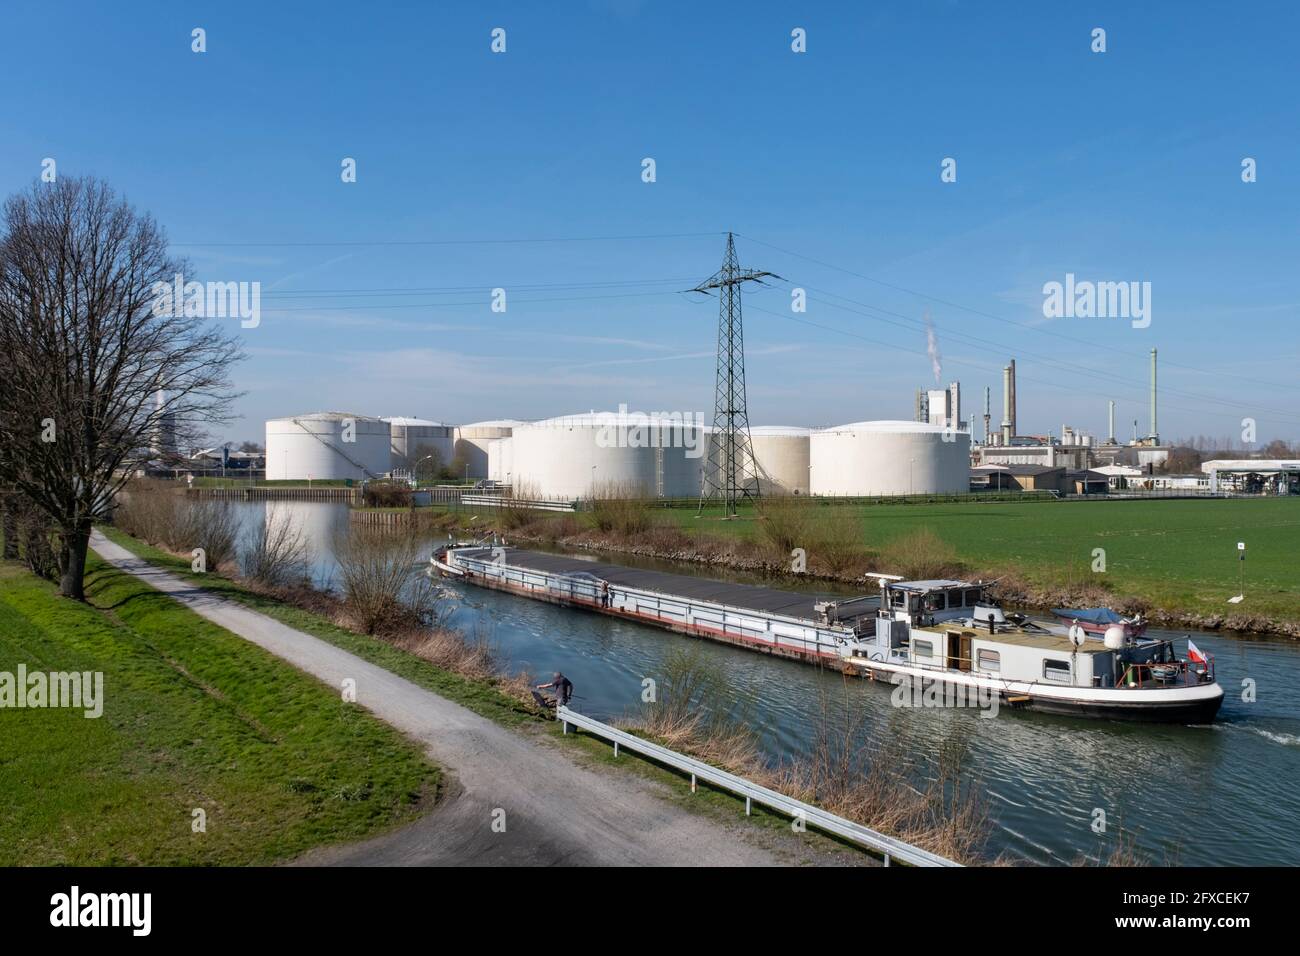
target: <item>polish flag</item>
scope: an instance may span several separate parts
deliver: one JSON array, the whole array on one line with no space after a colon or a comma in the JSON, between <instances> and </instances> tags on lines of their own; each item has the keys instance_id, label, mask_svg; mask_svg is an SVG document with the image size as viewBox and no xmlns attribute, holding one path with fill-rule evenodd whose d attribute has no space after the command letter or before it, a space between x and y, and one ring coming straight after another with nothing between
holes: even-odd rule
<instances>
[{"instance_id":1,"label":"polish flag","mask_svg":"<svg viewBox=\"0 0 1300 956\"><path fill-rule=\"evenodd\" d=\"M1209 663L1206 657L1189 638L1188 643L1188 656L1191 661L1199 663Z\"/></svg>"}]
</instances>

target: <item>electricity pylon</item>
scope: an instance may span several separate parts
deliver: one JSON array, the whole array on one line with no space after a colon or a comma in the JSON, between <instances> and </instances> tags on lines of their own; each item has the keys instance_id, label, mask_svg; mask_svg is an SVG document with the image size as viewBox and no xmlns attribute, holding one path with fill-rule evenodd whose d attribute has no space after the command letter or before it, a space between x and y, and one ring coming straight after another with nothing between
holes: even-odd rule
<instances>
[{"instance_id":1,"label":"electricity pylon","mask_svg":"<svg viewBox=\"0 0 1300 956\"><path fill-rule=\"evenodd\" d=\"M699 507L702 513L706 501L717 498L722 501L726 517L735 517L740 499L759 497L759 486L749 427L745 381L741 291L742 282L761 281L766 277L780 278L773 273L740 268L734 246L734 236L729 232L722 269L692 290L705 294L718 290L720 310L717 337L715 408L712 432L709 436Z\"/></svg>"}]
</instances>

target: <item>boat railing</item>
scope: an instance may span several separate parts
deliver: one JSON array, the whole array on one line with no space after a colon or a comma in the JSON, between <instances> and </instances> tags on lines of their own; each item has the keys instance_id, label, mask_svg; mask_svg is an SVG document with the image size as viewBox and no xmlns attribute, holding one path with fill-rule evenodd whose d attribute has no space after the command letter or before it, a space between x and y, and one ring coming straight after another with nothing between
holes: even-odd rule
<instances>
[{"instance_id":1,"label":"boat railing","mask_svg":"<svg viewBox=\"0 0 1300 956\"><path fill-rule=\"evenodd\" d=\"M1124 672L1116 686L1120 688L1148 689L1152 687L1195 686L1216 681L1214 659L1211 654L1204 663L1196 661L1142 662L1131 662L1127 664Z\"/></svg>"}]
</instances>

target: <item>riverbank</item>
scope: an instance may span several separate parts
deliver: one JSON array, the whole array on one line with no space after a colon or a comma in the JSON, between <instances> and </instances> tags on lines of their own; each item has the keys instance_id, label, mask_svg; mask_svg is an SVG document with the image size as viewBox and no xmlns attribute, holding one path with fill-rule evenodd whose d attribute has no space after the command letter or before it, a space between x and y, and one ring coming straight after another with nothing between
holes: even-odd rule
<instances>
[{"instance_id":1,"label":"riverbank","mask_svg":"<svg viewBox=\"0 0 1300 956\"><path fill-rule=\"evenodd\" d=\"M991 504L870 506L802 503L806 513L789 515L790 504L768 515L745 514L729 521L695 517L681 509L642 508L642 514L609 521L588 513L556 516L482 511L473 522L457 515L462 529L479 533L495 531L513 541L713 565L769 577L772 581L821 580L861 586L866 570L918 577L947 575L998 581L998 594L1006 604L1037 610L1105 604L1126 612L1142 612L1156 625L1300 637L1300 583L1293 571L1292 545L1300 528L1300 499L1215 500L1004 502ZM1243 603L1232 605L1226 599L1240 592L1239 540L1248 544ZM790 551L798 546L807 554L807 572L798 575L791 571Z\"/></svg>"},{"instance_id":2,"label":"riverbank","mask_svg":"<svg viewBox=\"0 0 1300 956\"><path fill-rule=\"evenodd\" d=\"M609 748L590 738L559 734L554 721L524 721L507 728L337 645L247 608L234 589L209 590L210 576L182 575L135 557L131 551L97 535L93 547L107 560L161 590L164 600L181 601L331 687L353 680L358 703L426 748L448 772L447 796L429 817L377 839L316 850L299 860L304 864L525 865L720 865L741 866L870 864L872 857L822 835L792 828L787 821L767 813L745 818L735 797L704 788L692 795L679 777L645 761L612 757ZM420 660L408 660L407 671L415 679L450 677Z\"/></svg>"},{"instance_id":3,"label":"riverbank","mask_svg":"<svg viewBox=\"0 0 1300 956\"><path fill-rule=\"evenodd\" d=\"M213 574L194 575L186 558L165 553L109 527L102 529L111 540L173 574L326 641L465 706L472 711L525 735L542 735L566 751L576 747L585 760L609 761L609 748L589 739L560 735L553 719L515 696L524 679L470 679L440 668L405 649L340 627L328 617L328 605L311 610L253 590L236 581ZM969 784L947 803L939 793L918 793L895 765L881 759L858 787L856 774L871 767L839 765L833 779L825 774L826 762L819 767L787 762L766 782L806 800L813 796L826 808L936 852L979 863L987 829L977 813L971 812L976 803ZM677 721L670 740L663 732L665 725L648 723L649 737L734 772L757 777L768 772L750 749L729 744L721 749L716 727L684 727ZM681 778L650 763L623 758L616 762L622 773L632 768L681 797L685 793L687 806L731 818L744 807L727 794L709 792L707 801L689 793ZM760 825L788 831L789 823L773 817ZM962 817L956 824L946 811L956 808ZM844 801L843 805L826 804L828 795ZM867 799L869 792L889 799Z\"/></svg>"},{"instance_id":4,"label":"riverbank","mask_svg":"<svg viewBox=\"0 0 1300 956\"><path fill-rule=\"evenodd\" d=\"M83 709L28 706L1 711L0 774L0 865L266 865L293 857L314 847L364 838L417 820L435 804L442 772L401 734L355 707L340 703L339 694L92 555L87 567L87 604L69 600L14 561L0 562L0 658L6 671L22 663L31 672L82 672L102 674L102 715L88 719Z\"/></svg>"}]
</instances>

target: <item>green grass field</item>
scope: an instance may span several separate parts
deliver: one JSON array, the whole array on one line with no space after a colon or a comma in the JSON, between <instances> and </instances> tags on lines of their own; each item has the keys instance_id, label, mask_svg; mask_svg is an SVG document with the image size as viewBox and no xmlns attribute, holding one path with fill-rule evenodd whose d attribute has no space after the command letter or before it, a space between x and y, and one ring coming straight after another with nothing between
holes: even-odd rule
<instances>
[{"instance_id":1,"label":"green grass field","mask_svg":"<svg viewBox=\"0 0 1300 956\"><path fill-rule=\"evenodd\" d=\"M101 526L99 530L111 540L152 563L211 591L335 645L506 726L518 725L535 719L529 711L489 682L471 680L441 668L379 639L342 628L315 614L248 589L236 581L214 574L199 575L192 573L189 560L176 557L109 526Z\"/></svg>"},{"instance_id":2,"label":"green grass field","mask_svg":"<svg viewBox=\"0 0 1300 956\"><path fill-rule=\"evenodd\" d=\"M54 588L11 561L0 563L0 670L14 671L20 661L31 671L103 671L105 700L103 716L88 720L81 710L7 708L1 712L0 755L0 865L166 865L265 864L289 858L313 846L362 837L415 818L435 793L440 775L416 745L320 683L92 556L87 577L88 605L59 598ZM206 833L192 832L194 809L206 812Z\"/></svg>"},{"instance_id":3,"label":"green grass field","mask_svg":"<svg viewBox=\"0 0 1300 956\"><path fill-rule=\"evenodd\" d=\"M1158 607L1200 614L1236 613L1300 622L1300 564L1295 556L1300 537L1300 498L1260 498L1244 499L1083 500L944 504L876 505L825 505L847 519L860 522L866 547L873 549L910 532L926 527L953 546L962 562L974 572L995 573L1009 569L1034 584L1055 585L1085 578L1102 579L1115 594L1140 596ZM686 531L754 536L759 525L752 515L726 521L682 509L667 509L664 513ZM1238 592L1238 541L1247 543L1245 602L1234 607L1225 601ZM1095 548L1105 550L1105 574L1092 572Z\"/></svg>"}]
</instances>

